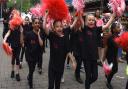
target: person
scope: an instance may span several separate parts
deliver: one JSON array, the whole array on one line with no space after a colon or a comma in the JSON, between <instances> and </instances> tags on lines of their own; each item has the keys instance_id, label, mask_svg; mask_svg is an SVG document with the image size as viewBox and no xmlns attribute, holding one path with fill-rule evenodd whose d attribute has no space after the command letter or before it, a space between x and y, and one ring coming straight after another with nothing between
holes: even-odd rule
<instances>
[{"instance_id":1,"label":"person","mask_svg":"<svg viewBox=\"0 0 128 89\"><path fill-rule=\"evenodd\" d=\"M80 22L77 22L72 31L71 30L70 39L70 43L72 52L76 60L77 65L76 68L75 73L74 73L76 81L81 84L83 83L83 81L80 76L80 72L82 63L81 51L81 47L83 43L82 28L81 30Z\"/></svg>"},{"instance_id":2,"label":"person","mask_svg":"<svg viewBox=\"0 0 128 89\"><path fill-rule=\"evenodd\" d=\"M30 31L32 30L32 23L31 25L30 20L28 16L27 17L26 15L25 20L22 26L23 28L24 37L25 35L26 34ZM23 43L23 47L21 49L20 62L20 70L22 68L22 64L25 51L25 47L26 48Z\"/></svg>"},{"instance_id":3,"label":"person","mask_svg":"<svg viewBox=\"0 0 128 89\"><path fill-rule=\"evenodd\" d=\"M32 23L32 27L33 29L27 33L26 33L24 38L23 36L23 31L22 34L22 43L24 43L26 48L25 54L26 56L26 60L28 64L29 70L28 77L27 75L28 82L30 89L34 88L33 87L33 74L35 70L35 67L38 62L39 58L40 60L40 55L42 55L41 53L42 51L44 42L43 41L44 37L45 36L41 35L40 27L40 23L39 18L33 18Z\"/></svg>"},{"instance_id":4,"label":"person","mask_svg":"<svg viewBox=\"0 0 128 89\"><path fill-rule=\"evenodd\" d=\"M44 18L43 27L45 31L45 32L48 36L50 43L50 58L48 72L48 89L54 89L55 86L55 89L60 89L60 84L62 76L64 71L64 67L66 56L67 55L69 55L70 59L71 59L73 64L73 68L75 68L75 63L73 61L74 57L73 56L70 52L69 45L68 47L67 41L68 41L67 37L69 34L69 29L63 29L62 21L57 20L56 19L53 23L52 31L50 32L46 27L46 22L48 14L48 11L46 11ZM72 27L75 23L75 21L73 25L72 24L70 28L72 28Z\"/></svg>"},{"instance_id":5,"label":"person","mask_svg":"<svg viewBox=\"0 0 128 89\"><path fill-rule=\"evenodd\" d=\"M6 42L9 36L9 42L11 46L12 50L12 58L11 63L12 65L11 78L17 77L16 78L17 81L20 81L19 68L20 62L19 58L21 47L21 33L22 27L20 26L16 26L13 30L9 30L6 34L3 40L3 42ZM16 63L16 77L15 75L14 66L15 68L15 61Z\"/></svg>"},{"instance_id":6,"label":"person","mask_svg":"<svg viewBox=\"0 0 128 89\"><path fill-rule=\"evenodd\" d=\"M117 59L118 53L118 45L114 42L114 38L118 37L118 36L120 32L120 25L117 23L113 23L111 26L111 31L112 35L108 38L107 45L107 50L106 55L107 61L110 66L111 62L113 65L112 69L109 75L106 75L107 80L107 84L106 84L108 88L109 89L113 89L112 84L111 86L111 81L115 73L117 73L118 69L118 63Z\"/></svg>"},{"instance_id":7,"label":"person","mask_svg":"<svg viewBox=\"0 0 128 89\"><path fill-rule=\"evenodd\" d=\"M41 31L41 35L43 35L43 39L44 45L43 43L42 51L41 51L39 59L37 63L38 72L41 76L42 73L42 69L43 59L43 54L45 51L45 47L46 35L44 31L42 26L41 26L43 23L42 18L40 18L40 24L41 28L40 26Z\"/></svg>"},{"instance_id":8,"label":"person","mask_svg":"<svg viewBox=\"0 0 128 89\"><path fill-rule=\"evenodd\" d=\"M98 54L99 56L98 65L102 66L102 65L101 61L103 57L103 52L104 54L103 50L104 52L103 43L102 39L103 41L102 37L103 39L102 34L101 32L99 35L98 33ZM96 25L98 27L102 26L104 23L101 17L101 14L99 9L97 9L95 13Z\"/></svg>"},{"instance_id":9,"label":"person","mask_svg":"<svg viewBox=\"0 0 128 89\"><path fill-rule=\"evenodd\" d=\"M90 89L91 84L95 82L97 80L98 76L98 68L97 64L98 52L97 44L98 34L107 29L111 24L115 17L115 16L114 12L111 16L110 20L107 23L107 24L101 27L99 27L95 26L95 16L92 14L88 14L86 20L85 24L86 23L85 25L84 22L82 18L82 17L81 15L82 27L82 31L84 42L83 41L82 52L82 57L86 72L85 88L86 89Z\"/></svg>"}]
</instances>

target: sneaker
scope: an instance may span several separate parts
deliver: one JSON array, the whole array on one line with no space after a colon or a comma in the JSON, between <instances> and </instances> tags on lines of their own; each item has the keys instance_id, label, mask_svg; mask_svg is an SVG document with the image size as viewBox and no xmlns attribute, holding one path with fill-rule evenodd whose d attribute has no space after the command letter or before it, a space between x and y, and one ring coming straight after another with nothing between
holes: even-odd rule
<instances>
[{"instance_id":1,"label":"sneaker","mask_svg":"<svg viewBox=\"0 0 128 89\"><path fill-rule=\"evenodd\" d=\"M64 83L64 78L62 76L61 81L61 83Z\"/></svg>"},{"instance_id":2,"label":"sneaker","mask_svg":"<svg viewBox=\"0 0 128 89\"><path fill-rule=\"evenodd\" d=\"M14 78L15 76L15 74L13 70L11 73L11 78Z\"/></svg>"},{"instance_id":3,"label":"sneaker","mask_svg":"<svg viewBox=\"0 0 128 89\"><path fill-rule=\"evenodd\" d=\"M106 83L107 88L109 89L113 89L112 85L110 83Z\"/></svg>"},{"instance_id":4,"label":"sneaker","mask_svg":"<svg viewBox=\"0 0 128 89\"><path fill-rule=\"evenodd\" d=\"M18 74L16 74L16 80L19 81L20 81L20 75Z\"/></svg>"},{"instance_id":5,"label":"sneaker","mask_svg":"<svg viewBox=\"0 0 128 89\"><path fill-rule=\"evenodd\" d=\"M80 78L76 78L76 81L81 84L83 84L83 80Z\"/></svg>"}]
</instances>

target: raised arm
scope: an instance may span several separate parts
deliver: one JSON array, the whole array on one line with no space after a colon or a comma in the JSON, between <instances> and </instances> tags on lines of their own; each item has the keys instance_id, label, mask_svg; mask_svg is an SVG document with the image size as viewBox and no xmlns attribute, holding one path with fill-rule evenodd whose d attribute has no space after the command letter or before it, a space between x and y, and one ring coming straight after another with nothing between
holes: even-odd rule
<instances>
[{"instance_id":1,"label":"raised arm","mask_svg":"<svg viewBox=\"0 0 128 89\"><path fill-rule=\"evenodd\" d=\"M70 25L70 29L74 29L73 28L75 25L78 19L78 17L75 17L74 21L72 25Z\"/></svg>"},{"instance_id":2,"label":"raised arm","mask_svg":"<svg viewBox=\"0 0 128 89\"><path fill-rule=\"evenodd\" d=\"M43 23L43 28L46 34L49 35L49 30L46 26L48 14L48 10L47 12L46 10L45 15L43 19L44 20Z\"/></svg>"},{"instance_id":3,"label":"raised arm","mask_svg":"<svg viewBox=\"0 0 128 89\"><path fill-rule=\"evenodd\" d=\"M109 28L113 21L114 21L116 15L117 14L113 13L110 18L106 25L105 24L102 28L103 31Z\"/></svg>"}]
</instances>

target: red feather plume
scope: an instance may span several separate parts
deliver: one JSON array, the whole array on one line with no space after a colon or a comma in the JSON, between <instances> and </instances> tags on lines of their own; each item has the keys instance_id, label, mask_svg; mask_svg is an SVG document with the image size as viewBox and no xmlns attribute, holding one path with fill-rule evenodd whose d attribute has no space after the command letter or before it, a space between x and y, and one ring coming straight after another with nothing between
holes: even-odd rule
<instances>
[{"instance_id":1,"label":"red feather plume","mask_svg":"<svg viewBox=\"0 0 128 89\"><path fill-rule=\"evenodd\" d=\"M12 49L9 45L9 44L5 42L5 43L2 44L4 50L7 55L12 55Z\"/></svg>"},{"instance_id":2,"label":"red feather plume","mask_svg":"<svg viewBox=\"0 0 128 89\"><path fill-rule=\"evenodd\" d=\"M115 42L119 45L126 51L128 51L128 32L124 32L120 37L115 38Z\"/></svg>"},{"instance_id":3,"label":"red feather plume","mask_svg":"<svg viewBox=\"0 0 128 89\"><path fill-rule=\"evenodd\" d=\"M47 9L49 12L49 18L51 19L58 20L62 20L67 18L68 16L68 12L69 14L68 8L65 1L63 0L42 0L43 4L42 10L43 14Z\"/></svg>"},{"instance_id":4,"label":"red feather plume","mask_svg":"<svg viewBox=\"0 0 128 89\"><path fill-rule=\"evenodd\" d=\"M19 12L17 10L13 10L15 11L12 11L13 16L11 20L9 21L10 29L13 30L14 30L15 27L20 26L23 22L23 20L20 16Z\"/></svg>"}]
</instances>

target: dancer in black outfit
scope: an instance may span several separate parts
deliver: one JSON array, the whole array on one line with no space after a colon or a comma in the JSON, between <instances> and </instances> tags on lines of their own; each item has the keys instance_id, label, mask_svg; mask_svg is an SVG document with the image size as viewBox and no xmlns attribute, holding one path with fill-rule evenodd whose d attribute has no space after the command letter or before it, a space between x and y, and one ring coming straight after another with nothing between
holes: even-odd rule
<instances>
[{"instance_id":1,"label":"dancer in black outfit","mask_svg":"<svg viewBox=\"0 0 128 89\"><path fill-rule=\"evenodd\" d=\"M40 28L40 22L38 18L34 18L32 22L32 26L34 28L29 32L26 34L25 33L24 42L26 49L26 53L25 51L26 56L26 60L28 64L29 70L28 76L27 77L30 89L34 88L33 87L33 75L36 65L38 62L40 58L40 55L42 55L43 45L44 44L43 41L44 37L41 33ZM23 40L23 32L22 34L22 42Z\"/></svg>"}]
</instances>

